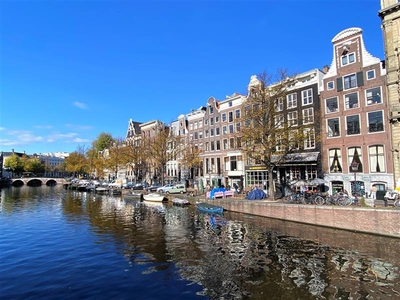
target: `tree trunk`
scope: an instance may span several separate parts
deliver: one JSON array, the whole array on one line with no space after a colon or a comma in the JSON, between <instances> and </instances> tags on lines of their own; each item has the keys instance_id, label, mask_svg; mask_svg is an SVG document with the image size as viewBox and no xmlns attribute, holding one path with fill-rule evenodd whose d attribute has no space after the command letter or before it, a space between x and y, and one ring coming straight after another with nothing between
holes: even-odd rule
<instances>
[{"instance_id":1,"label":"tree trunk","mask_svg":"<svg viewBox=\"0 0 400 300\"><path fill-rule=\"evenodd\" d=\"M268 193L268 199L274 201L275 199L275 187L273 177L273 167L268 169L268 180L269 184Z\"/></svg>"}]
</instances>

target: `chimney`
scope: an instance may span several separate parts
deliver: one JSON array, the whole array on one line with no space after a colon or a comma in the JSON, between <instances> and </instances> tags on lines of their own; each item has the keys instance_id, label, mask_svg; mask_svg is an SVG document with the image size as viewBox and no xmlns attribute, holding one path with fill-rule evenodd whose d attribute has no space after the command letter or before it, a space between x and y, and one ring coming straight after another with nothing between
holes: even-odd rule
<instances>
[{"instance_id":1,"label":"chimney","mask_svg":"<svg viewBox=\"0 0 400 300\"><path fill-rule=\"evenodd\" d=\"M329 70L329 66L328 65L324 65L322 69L322 71L325 75Z\"/></svg>"}]
</instances>

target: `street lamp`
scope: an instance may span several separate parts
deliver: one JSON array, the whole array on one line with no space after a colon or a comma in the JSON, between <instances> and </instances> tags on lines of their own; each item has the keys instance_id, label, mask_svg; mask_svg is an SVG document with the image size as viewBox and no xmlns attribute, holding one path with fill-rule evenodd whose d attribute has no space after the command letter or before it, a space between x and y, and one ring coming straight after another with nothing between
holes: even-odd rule
<instances>
[{"instance_id":1,"label":"street lamp","mask_svg":"<svg viewBox=\"0 0 400 300\"><path fill-rule=\"evenodd\" d=\"M351 168L354 173L354 183L355 199L355 205L359 204L358 203L357 192L357 182L356 173L358 169L359 165L359 163L355 161L354 160L351 164Z\"/></svg>"}]
</instances>

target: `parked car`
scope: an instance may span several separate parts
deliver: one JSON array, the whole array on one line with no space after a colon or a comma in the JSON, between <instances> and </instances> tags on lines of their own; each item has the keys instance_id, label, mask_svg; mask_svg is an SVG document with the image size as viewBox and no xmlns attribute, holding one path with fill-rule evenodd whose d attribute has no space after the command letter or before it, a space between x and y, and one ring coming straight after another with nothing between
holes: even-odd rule
<instances>
[{"instance_id":1,"label":"parked car","mask_svg":"<svg viewBox=\"0 0 400 300\"><path fill-rule=\"evenodd\" d=\"M148 185L145 183L138 183L131 188L134 190L144 190Z\"/></svg>"},{"instance_id":2,"label":"parked car","mask_svg":"<svg viewBox=\"0 0 400 300\"><path fill-rule=\"evenodd\" d=\"M146 188L146 191L150 192L154 192L157 191L158 188L162 187L162 185L158 183L156 183Z\"/></svg>"},{"instance_id":3,"label":"parked car","mask_svg":"<svg viewBox=\"0 0 400 300\"><path fill-rule=\"evenodd\" d=\"M122 188L122 181L120 180L115 180L111 182L108 186L110 188Z\"/></svg>"},{"instance_id":4,"label":"parked car","mask_svg":"<svg viewBox=\"0 0 400 300\"><path fill-rule=\"evenodd\" d=\"M129 182L122 184L122 188L125 189L132 189L135 185L135 183L133 182Z\"/></svg>"},{"instance_id":5,"label":"parked car","mask_svg":"<svg viewBox=\"0 0 400 300\"><path fill-rule=\"evenodd\" d=\"M167 184L163 186L158 188L156 191L162 193L166 193L166 191L170 189L175 185L173 184Z\"/></svg>"},{"instance_id":6,"label":"parked car","mask_svg":"<svg viewBox=\"0 0 400 300\"><path fill-rule=\"evenodd\" d=\"M171 187L171 188L166 190L166 193L169 194L179 193L182 194L187 192L185 184L177 184Z\"/></svg>"}]
</instances>

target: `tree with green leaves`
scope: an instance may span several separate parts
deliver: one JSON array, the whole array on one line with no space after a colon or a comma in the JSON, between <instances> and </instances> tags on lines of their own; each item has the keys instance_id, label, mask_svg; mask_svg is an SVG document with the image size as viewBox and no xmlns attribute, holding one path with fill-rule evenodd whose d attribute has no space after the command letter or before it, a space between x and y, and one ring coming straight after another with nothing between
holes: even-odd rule
<instances>
[{"instance_id":1,"label":"tree with green leaves","mask_svg":"<svg viewBox=\"0 0 400 300\"><path fill-rule=\"evenodd\" d=\"M34 158L29 158L25 161L24 170L27 172L31 172L35 174L43 174L45 170L45 167L38 157L32 157Z\"/></svg>"},{"instance_id":2,"label":"tree with green leaves","mask_svg":"<svg viewBox=\"0 0 400 300\"><path fill-rule=\"evenodd\" d=\"M114 139L110 133L101 132L97 137L92 143L92 147L94 150L95 151L99 152L109 148L113 143L114 141Z\"/></svg>"},{"instance_id":3,"label":"tree with green leaves","mask_svg":"<svg viewBox=\"0 0 400 300\"><path fill-rule=\"evenodd\" d=\"M13 176L16 174L21 174L24 170L24 165L22 160L16 153L13 154L5 160L4 166L7 171L11 171Z\"/></svg>"},{"instance_id":4,"label":"tree with green leaves","mask_svg":"<svg viewBox=\"0 0 400 300\"><path fill-rule=\"evenodd\" d=\"M304 147L304 143L308 135L315 135L314 129L308 125L303 125L302 115L294 121L288 118L288 114L284 114L279 107L280 100L285 99L292 83L291 79L295 75L289 75L285 70L279 70L277 76L265 73L261 74L257 80L252 80L249 86L249 93L247 99L242 105L241 129L238 138L242 150L250 161L264 166L268 173L269 197L274 200L274 186L273 169L285 162L288 154L297 152Z\"/></svg>"},{"instance_id":5,"label":"tree with green leaves","mask_svg":"<svg viewBox=\"0 0 400 300\"><path fill-rule=\"evenodd\" d=\"M85 155L81 150L77 150L77 151L70 153L68 157L66 157L64 161L65 169L68 172L73 173L74 176L82 175L86 174L89 170L89 168L87 160Z\"/></svg>"}]
</instances>

